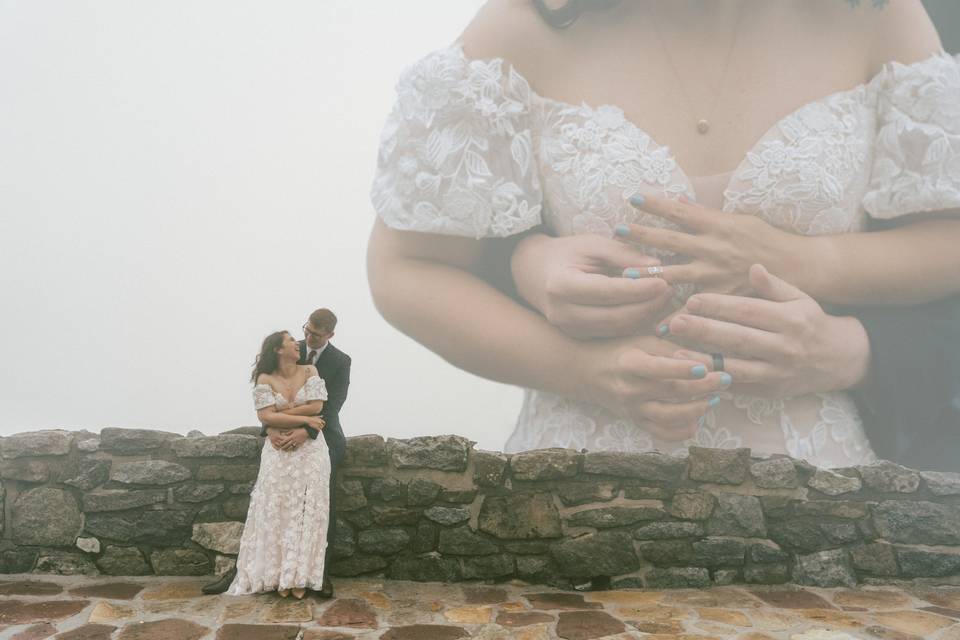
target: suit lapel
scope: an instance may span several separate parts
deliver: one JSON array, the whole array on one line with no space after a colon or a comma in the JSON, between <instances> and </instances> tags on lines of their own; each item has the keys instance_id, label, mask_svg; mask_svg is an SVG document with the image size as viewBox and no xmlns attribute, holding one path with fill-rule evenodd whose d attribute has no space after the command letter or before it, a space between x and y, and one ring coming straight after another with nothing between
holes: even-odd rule
<instances>
[{"instance_id":1,"label":"suit lapel","mask_svg":"<svg viewBox=\"0 0 960 640\"><path fill-rule=\"evenodd\" d=\"M305 340L303 340L298 342L300 354L298 364L305 364L306 357L307 353Z\"/></svg>"}]
</instances>

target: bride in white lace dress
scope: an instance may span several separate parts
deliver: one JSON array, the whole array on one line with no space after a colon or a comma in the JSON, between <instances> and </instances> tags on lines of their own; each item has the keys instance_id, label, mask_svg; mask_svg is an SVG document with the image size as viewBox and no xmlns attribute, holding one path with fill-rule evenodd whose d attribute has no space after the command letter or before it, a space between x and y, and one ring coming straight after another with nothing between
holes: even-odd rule
<instances>
[{"instance_id":1,"label":"bride in white lace dress","mask_svg":"<svg viewBox=\"0 0 960 640\"><path fill-rule=\"evenodd\" d=\"M313 365L297 365L300 356L298 343L287 331L272 333L265 339L255 365L253 398L258 417L265 426L288 430L287 435L265 441L261 454L259 473L253 490L242 536L235 577L227 593L234 595L257 593L276 590L284 597L291 592L300 599L307 589L322 590L329 517L329 484L330 462L325 438L316 436L324 423L318 416L327 397L325 385Z\"/></svg>"},{"instance_id":2,"label":"bride in white lace dress","mask_svg":"<svg viewBox=\"0 0 960 640\"><path fill-rule=\"evenodd\" d=\"M825 361L816 371L795 367L778 393L755 393L760 387L710 371L653 328L697 290L710 291L707 281L694 279L658 290L659 314L634 318L638 338L577 341L474 276L493 239L515 236L542 224L560 238L590 234L623 256L614 234L631 234L643 251L669 265L676 261L671 238L653 231L678 228L663 211L680 197L699 204L698 213L728 218L730 228L778 240L763 264L823 302L908 305L949 295L957 290L959 221L922 215L960 210L960 65L944 52L919 2L897 0L885 9L849 8L839 0L760 2L740 0L605 3L614 7L582 15L570 30L548 29L529 2L494 0L487 4L457 43L427 55L401 75L395 107L384 128L372 198L378 216L369 245L370 287L385 318L455 364L486 377L528 388L517 426L506 447L511 451L556 446L600 450L684 452L689 445L752 448L761 453L786 453L831 468L874 460L853 401L843 390L862 377L870 351L864 333L782 281L744 264L733 292L754 287L769 300L772 319L761 338L775 344L798 323L788 315L799 308L816 332ZM907 222L882 233L863 233L869 219ZM622 258L619 267L646 266L639 254ZM809 278L823 263L832 268L823 280ZM839 372L858 358L860 373ZM641 282L623 278L623 291Z\"/></svg>"}]
</instances>

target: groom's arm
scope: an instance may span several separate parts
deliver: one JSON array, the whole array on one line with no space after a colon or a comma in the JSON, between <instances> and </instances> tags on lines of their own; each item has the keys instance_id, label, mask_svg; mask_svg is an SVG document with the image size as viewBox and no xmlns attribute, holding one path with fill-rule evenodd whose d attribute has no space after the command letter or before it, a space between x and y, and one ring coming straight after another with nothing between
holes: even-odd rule
<instances>
[{"instance_id":1,"label":"groom's arm","mask_svg":"<svg viewBox=\"0 0 960 640\"><path fill-rule=\"evenodd\" d=\"M350 372L352 361L349 355L344 354L344 364L331 376L325 381L328 397L325 406L325 412L329 414L338 414L346 400L350 381Z\"/></svg>"}]
</instances>

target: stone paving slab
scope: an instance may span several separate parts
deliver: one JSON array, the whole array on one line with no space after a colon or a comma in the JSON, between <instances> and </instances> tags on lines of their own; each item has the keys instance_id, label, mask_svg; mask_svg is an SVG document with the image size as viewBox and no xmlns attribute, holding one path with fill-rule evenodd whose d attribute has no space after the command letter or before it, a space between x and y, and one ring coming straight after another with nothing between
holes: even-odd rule
<instances>
[{"instance_id":1,"label":"stone paving slab","mask_svg":"<svg viewBox=\"0 0 960 640\"><path fill-rule=\"evenodd\" d=\"M199 589L210 578L105 578L17 575L0 578L0 640L457 640L461 638L487 640L960 640L960 586L911 585L844 589L733 586L704 589L571 592L518 583L490 585L425 583L370 579L338 579L336 600L309 598L300 601L269 594L242 597L201 595Z\"/></svg>"}]
</instances>

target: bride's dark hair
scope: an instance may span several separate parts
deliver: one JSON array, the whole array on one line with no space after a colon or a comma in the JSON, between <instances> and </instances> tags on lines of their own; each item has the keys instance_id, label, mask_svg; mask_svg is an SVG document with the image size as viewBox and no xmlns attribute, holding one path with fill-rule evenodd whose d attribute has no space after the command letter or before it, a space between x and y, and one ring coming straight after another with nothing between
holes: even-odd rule
<instances>
[{"instance_id":1,"label":"bride's dark hair","mask_svg":"<svg viewBox=\"0 0 960 640\"><path fill-rule=\"evenodd\" d=\"M621 4L623 0L567 0L562 6L551 8L547 6L545 0L531 0L541 16L550 26L560 29L570 26L582 14L589 11L605 10ZM871 0L874 8L883 8L890 0ZM860 0L846 0L851 7L855 7L860 4Z\"/></svg>"},{"instance_id":2,"label":"bride's dark hair","mask_svg":"<svg viewBox=\"0 0 960 640\"><path fill-rule=\"evenodd\" d=\"M259 375L263 373L270 374L277 370L279 363L279 358L277 351L282 345L285 338L290 333L286 331L277 331L270 334L263 340L260 351L255 360L251 377L251 382L255 383Z\"/></svg>"}]
</instances>

